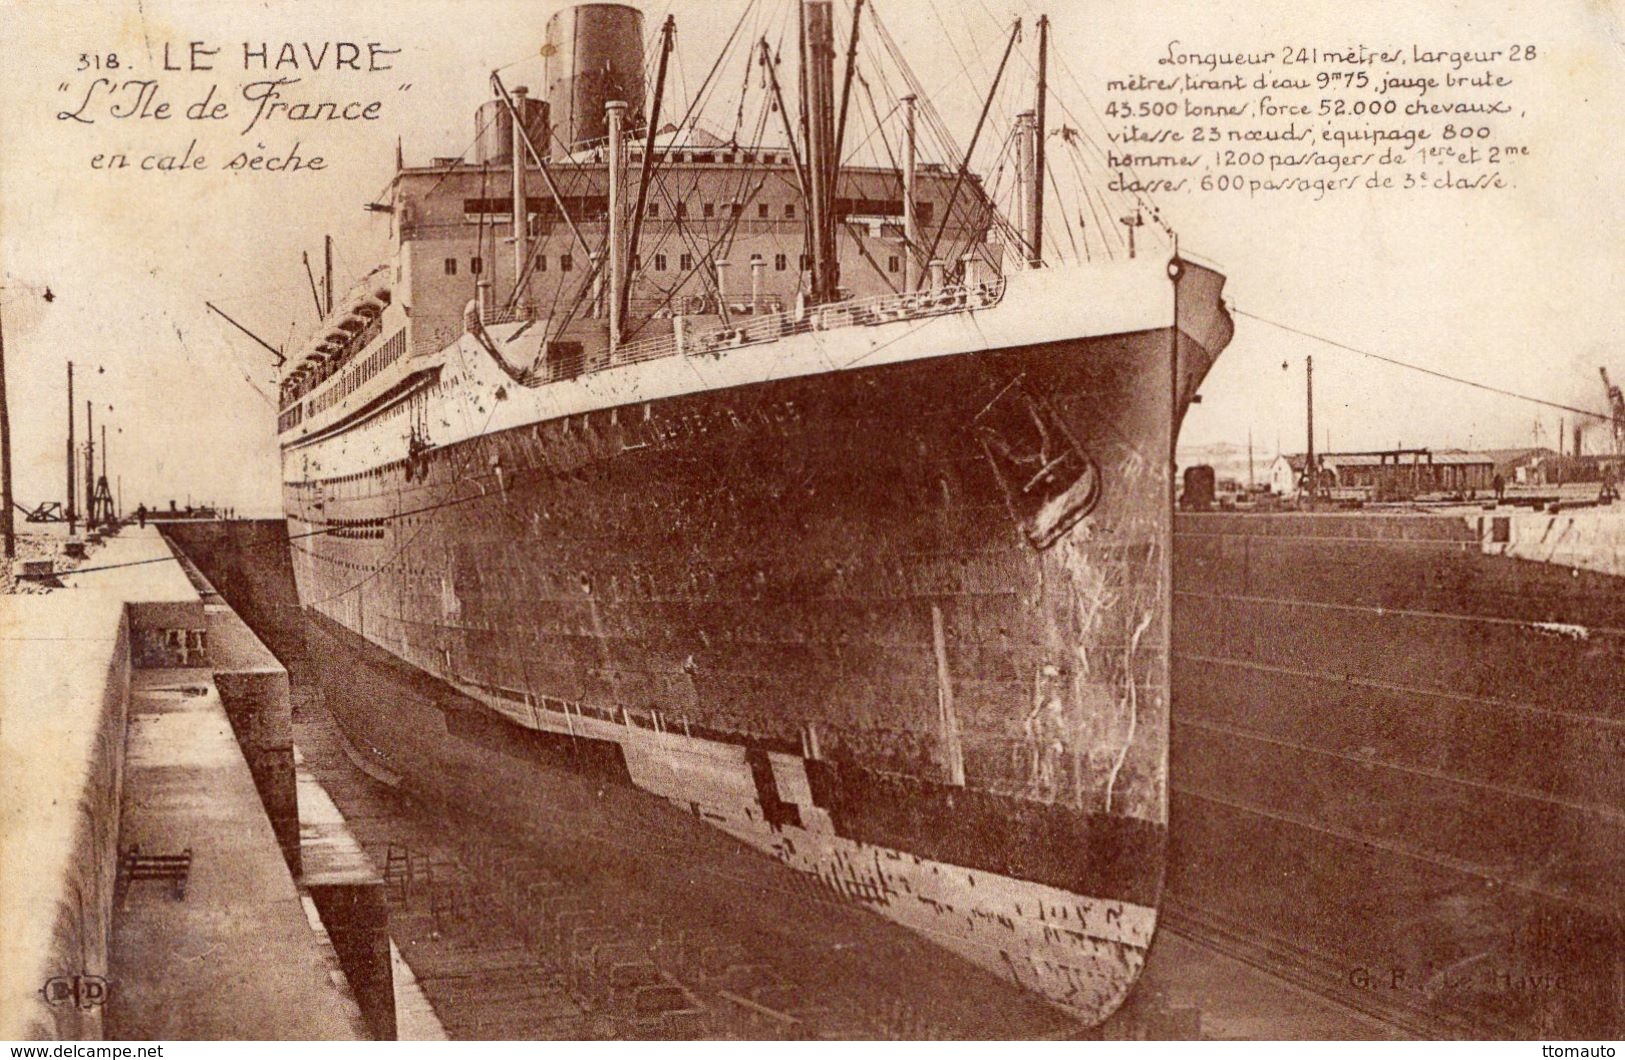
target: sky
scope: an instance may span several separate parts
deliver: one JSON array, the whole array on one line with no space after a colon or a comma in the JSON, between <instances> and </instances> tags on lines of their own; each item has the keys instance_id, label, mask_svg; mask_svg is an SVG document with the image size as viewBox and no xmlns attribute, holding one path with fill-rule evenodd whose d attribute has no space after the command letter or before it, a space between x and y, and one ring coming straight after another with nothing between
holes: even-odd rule
<instances>
[{"instance_id":1,"label":"sky","mask_svg":"<svg viewBox=\"0 0 1625 1060\"><path fill-rule=\"evenodd\" d=\"M274 344L294 346L315 316L300 254L309 251L319 272L323 234L334 236L339 289L383 259L388 221L361 208L387 187L399 138L409 165L465 151L493 69L508 83L540 87L546 0L371 0L238 3L213 0L0 0L0 291L18 499L28 504L61 497L68 360L75 362L81 418L87 397L109 430L112 478L122 481L125 507L191 498L268 514L280 506L271 355L204 307L210 301ZM1304 447L1304 357L1314 355L1317 447L1554 445L1561 412L1383 364L1261 322L1273 321L1353 347L1564 404L1602 410L1599 364L1625 378L1618 219L1624 215L1625 40L1620 7L1598 0L1327 3L1080 0L873 0L958 142L966 143L1013 17L1047 9L1053 20L1052 84L1083 125L1107 106L1106 79L1152 69L1174 40L1193 51L1245 51L1301 43L1477 48L1531 40L1540 51L1517 96L1530 153L1502 192L1352 193L1317 201L1221 192L1156 196L1183 249L1227 273L1238 329L1186 421L1182 446L1253 441L1262 457ZM669 10L678 24L671 104L687 107L742 11L747 35L792 43L788 0L650 0L642 5L651 34ZM300 77L286 97L376 106L374 119L320 123L265 119L245 133L244 83L274 75ZM113 117L104 98L76 111L94 122L65 119L97 77L156 80L172 118ZM224 170L237 151L283 157L295 141L325 168L275 173ZM244 42L274 61L285 41L324 59L322 71L243 72ZM1020 44L991 128L1004 129L1030 89L1031 33ZM726 134L744 64L737 46L704 121ZM386 71L332 70L336 42L352 42L364 68L373 41ZM226 120L188 120L183 113L214 85L233 110ZM142 158L182 157L194 139L207 170L143 172ZM221 51L199 56L212 70L189 70L193 40ZM93 159L123 152L128 169L95 168Z\"/></svg>"}]
</instances>

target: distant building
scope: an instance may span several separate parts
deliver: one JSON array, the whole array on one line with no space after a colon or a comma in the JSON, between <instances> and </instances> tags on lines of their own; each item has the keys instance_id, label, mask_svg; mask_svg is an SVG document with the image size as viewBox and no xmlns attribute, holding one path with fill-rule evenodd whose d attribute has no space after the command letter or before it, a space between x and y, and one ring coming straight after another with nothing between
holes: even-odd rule
<instances>
[{"instance_id":1,"label":"distant building","mask_svg":"<svg viewBox=\"0 0 1625 1060\"><path fill-rule=\"evenodd\" d=\"M1378 500L1403 500L1427 494L1461 495L1492 492L1498 465L1487 455L1456 450L1398 449L1382 451L1316 454L1321 489ZM1300 490L1307 461L1303 454L1282 454L1270 467L1271 490L1285 496L1295 496Z\"/></svg>"},{"instance_id":2,"label":"distant building","mask_svg":"<svg viewBox=\"0 0 1625 1060\"><path fill-rule=\"evenodd\" d=\"M1529 469L1528 476L1531 484L1551 486L1579 483L1625 482L1625 456L1614 454L1599 454L1567 455L1548 454Z\"/></svg>"},{"instance_id":3,"label":"distant building","mask_svg":"<svg viewBox=\"0 0 1625 1060\"><path fill-rule=\"evenodd\" d=\"M1268 484L1270 491L1282 496L1295 496L1301 485L1303 473L1306 466L1306 457L1302 454L1281 454L1271 463L1268 475Z\"/></svg>"},{"instance_id":4,"label":"distant building","mask_svg":"<svg viewBox=\"0 0 1625 1060\"><path fill-rule=\"evenodd\" d=\"M1495 466L1495 474L1499 475L1507 485L1532 482L1531 471L1541 460L1559 455L1547 447L1527 447L1523 448L1486 450L1476 454L1492 461Z\"/></svg>"}]
</instances>

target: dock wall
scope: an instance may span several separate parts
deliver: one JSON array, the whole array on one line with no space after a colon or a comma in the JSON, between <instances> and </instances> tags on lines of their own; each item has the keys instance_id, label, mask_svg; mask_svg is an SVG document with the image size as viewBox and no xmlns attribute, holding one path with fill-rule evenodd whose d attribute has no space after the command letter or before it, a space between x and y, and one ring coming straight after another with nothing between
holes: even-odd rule
<instances>
[{"instance_id":1,"label":"dock wall","mask_svg":"<svg viewBox=\"0 0 1625 1060\"><path fill-rule=\"evenodd\" d=\"M294 741L290 672L266 642L280 645L294 668L305 663L304 629L293 588L285 525L280 519L169 523L162 532L206 602L212 664L220 696L291 871L311 899L373 1035L382 1040L394 1039L397 1031L388 929L388 908L382 880L350 836L345 821L317 783L299 771ZM238 610L264 624L251 629Z\"/></svg>"},{"instance_id":2,"label":"dock wall","mask_svg":"<svg viewBox=\"0 0 1625 1060\"><path fill-rule=\"evenodd\" d=\"M295 773L289 679L286 671L230 608L222 604L209 606L207 615L214 677L223 704L289 868L297 876L300 871L300 820Z\"/></svg>"},{"instance_id":3,"label":"dock wall","mask_svg":"<svg viewBox=\"0 0 1625 1060\"><path fill-rule=\"evenodd\" d=\"M105 664L92 674L28 666L28 657L14 647L13 636L23 632L10 610L0 613L0 696L27 695L40 705L70 700L85 706L82 716L50 718L38 729L14 724L4 735L8 767L0 781L0 832L5 838L0 876L11 883L0 894L0 966L6 973L0 1008L0 1039L100 1039L118 846L118 807L123 785L123 755L129 698L130 634L128 618L116 608L93 621L106 648ZM58 795L43 814L36 792L47 783ZM46 739L28 747L20 746L25 734Z\"/></svg>"},{"instance_id":4,"label":"dock wall","mask_svg":"<svg viewBox=\"0 0 1625 1060\"><path fill-rule=\"evenodd\" d=\"M1528 522L1512 531L1526 546L1512 555L1492 547L1493 517L1181 514L1176 524L1169 923L1233 943L1311 987L1404 1022L1419 1033L1471 1036L1618 1036L1625 1028L1625 949L1619 881L1625 874L1624 698L1625 582L1598 572L1614 559L1578 555L1574 533L1565 552L1528 544L1551 528ZM1610 530L1593 527L1588 539L1605 551Z\"/></svg>"},{"instance_id":5,"label":"dock wall","mask_svg":"<svg viewBox=\"0 0 1625 1060\"><path fill-rule=\"evenodd\" d=\"M295 591L286 520L280 519L242 519L167 523L162 526L163 535L198 568L271 653L290 671L295 686L300 685L305 661L305 624Z\"/></svg>"},{"instance_id":6,"label":"dock wall","mask_svg":"<svg viewBox=\"0 0 1625 1060\"><path fill-rule=\"evenodd\" d=\"M111 1038L352 1038L369 1036L332 947L310 927L276 832L291 833L295 865L299 840L286 674L244 624L206 586L200 589L155 531L132 528L97 542L85 570L61 576L61 587L42 595L0 597L0 1038L60 1040ZM251 759L266 749L285 754L288 801L279 808L263 797ZM394 1025L386 974L380 994Z\"/></svg>"}]
</instances>

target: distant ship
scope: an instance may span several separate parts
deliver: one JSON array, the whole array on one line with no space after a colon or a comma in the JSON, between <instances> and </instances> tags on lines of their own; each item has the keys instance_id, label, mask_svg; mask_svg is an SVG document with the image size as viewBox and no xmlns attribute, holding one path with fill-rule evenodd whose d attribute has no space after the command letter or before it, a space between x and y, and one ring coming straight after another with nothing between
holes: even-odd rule
<instances>
[{"instance_id":1,"label":"distant ship","mask_svg":"<svg viewBox=\"0 0 1625 1060\"><path fill-rule=\"evenodd\" d=\"M297 589L313 620L362 652L382 652L483 705L413 713L355 697L331 705L357 755L403 785L446 768L447 748L525 760L538 813L612 819L640 788L892 919L1092 1021L1109 1016L1135 982L1155 927L1166 840L1172 446L1183 412L1232 332L1218 273L1134 233L1144 214L1099 216L1108 199L1052 204L1051 229L1092 213L1099 226L1068 254L1045 247L1046 141L1075 131L1046 129L1042 23L1035 110L1016 115L1006 149L1010 210L943 134L939 162L923 161L925 133L946 127L918 94L875 101L876 76L839 80L830 0L796 3L799 71L788 85L766 40L754 43L745 89L760 115L749 143L662 113L672 20L657 31L647 85L644 23L633 7L586 3L546 22L544 99L492 77L494 99L480 107L472 157L397 168L387 199L395 253L330 309L282 379L279 430ZM885 140L884 164L851 165L859 98ZM858 4L862 27L902 62L881 21ZM457 779L478 800L481 776Z\"/></svg>"}]
</instances>

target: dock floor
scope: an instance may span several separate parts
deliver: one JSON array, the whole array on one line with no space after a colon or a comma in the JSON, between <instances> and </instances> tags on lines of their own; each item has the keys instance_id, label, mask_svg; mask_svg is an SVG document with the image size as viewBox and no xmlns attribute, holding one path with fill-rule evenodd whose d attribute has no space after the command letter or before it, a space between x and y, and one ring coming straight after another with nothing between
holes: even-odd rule
<instances>
[{"instance_id":1,"label":"dock floor","mask_svg":"<svg viewBox=\"0 0 1625 1060\"><path fill-rule=\"evenodd\" d=\"M796 996L802 1022L783 1028L733 1012L710 1030L714 1037L819 1037L950 1039L970 1036L1248 1039L1380 1039L1402 1037L1402 1032L1184 935L1164 930L1153 946L1142 981L1124 1009L1100 1028L1087 1029L991 980L1007 1003L1006 1017L972 1023L940 1001L944 982L957 983L951 961L903 960L878 939L901 929L852 909L836 932L768 947L742 927L712 922L706 930L712 946L735 949L733 960L759 978L779 978ZM539 882L572 850L566 841L528 836L409 798L362 773L343 753L339 737L318 700L294 722L305 770L319 778L390 883L392 934L450 1038L591 1038L614 1033L571 994L567 971L544 939L533 939L503 911L500 896L519 876ZM786 965L782 951L789 945L872 951L888 961L892 988L863 995L850 984ZM608 874L580 894L585 904L623 911L622 934L635 932L639 913L663 897L659 884L617 894L615 876ZM799 914L795 902L757 893L753 905L770 904L792 924ZM410 881L401 867L408 856L414 863ZM786 933L811 936L817 929L807 926Z\"/></svg>"},{"instance_id":2,"label":"dock floor","mask_svg":"<svg viewBox=\"0 0 1625 1060\"><path fill-rule=\"evenodd\" d=\"M116 901L110 963L114 990L106 1013L109 1039L363 1039L368 1037L358 1006L336 981L341 978L336 959L313 931L207 669L135 670L131 696L125 796L120 825L123 849L137 844L144 854L192 853L182 898L169 880L131 880Z\"/></svg>"}]
</instances>

